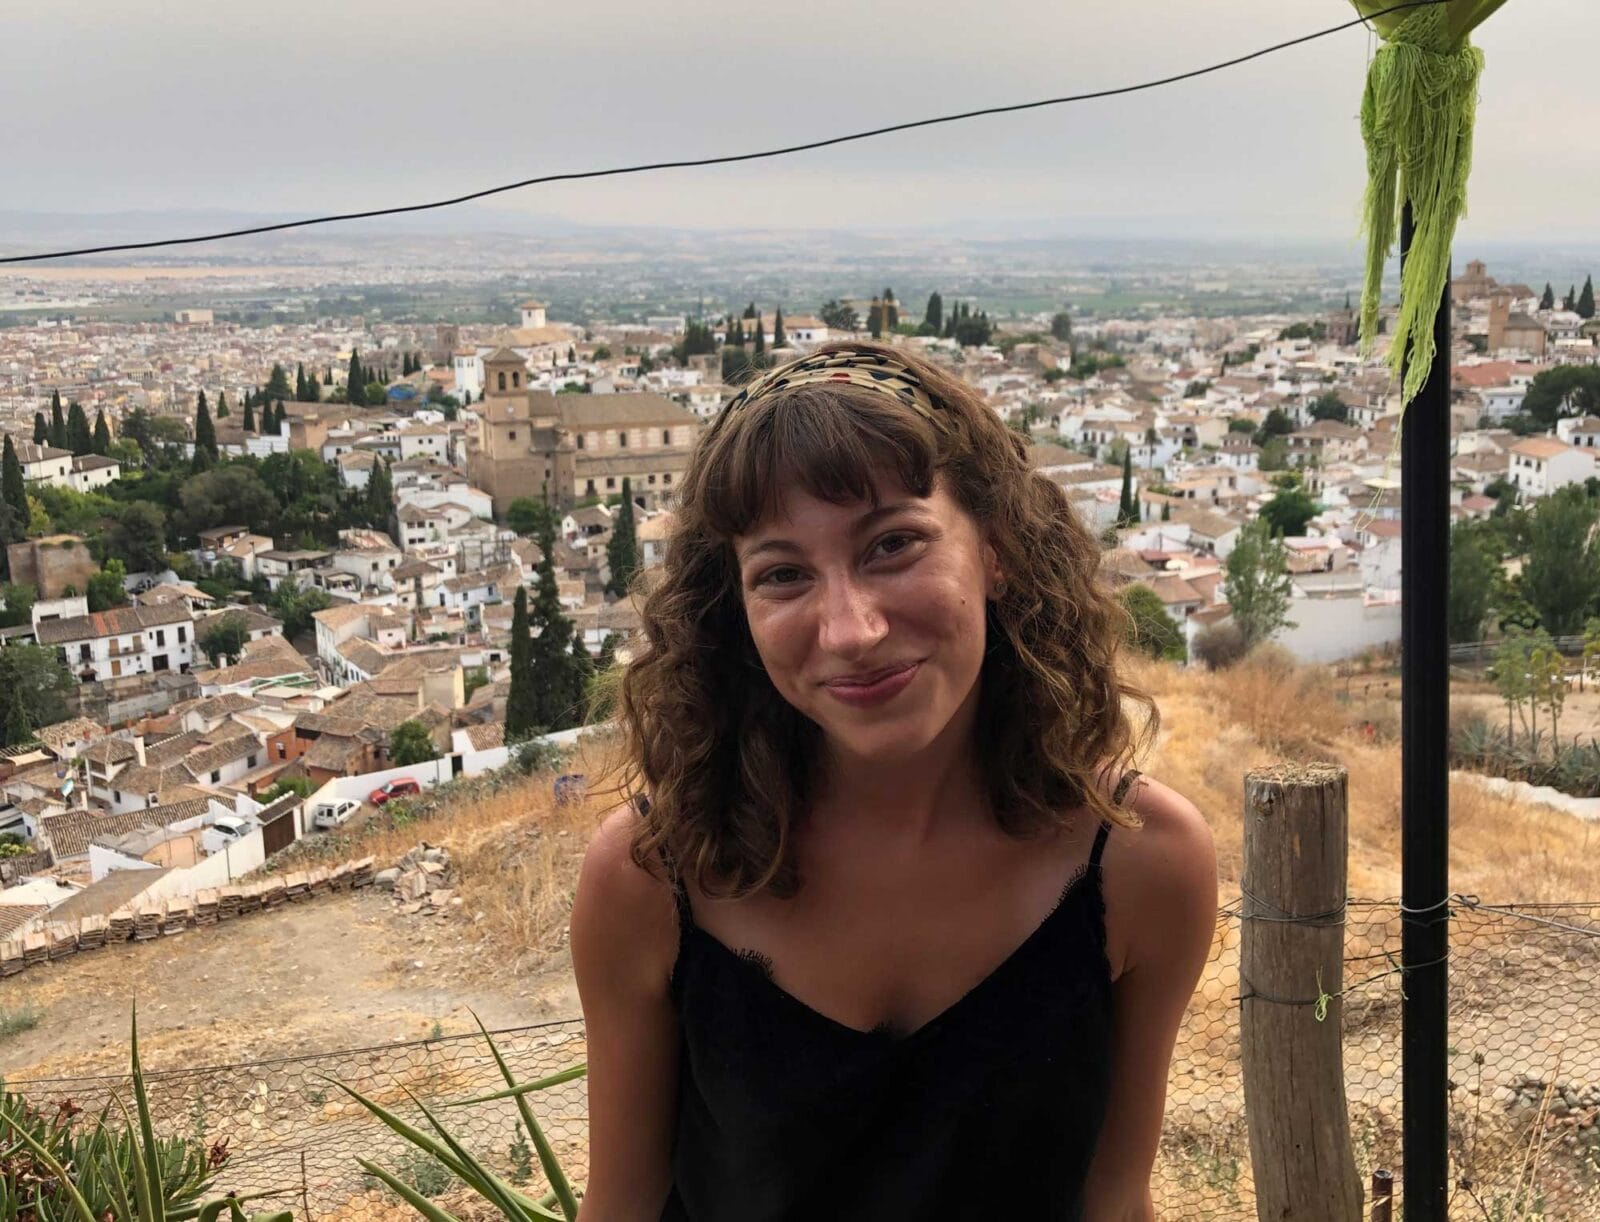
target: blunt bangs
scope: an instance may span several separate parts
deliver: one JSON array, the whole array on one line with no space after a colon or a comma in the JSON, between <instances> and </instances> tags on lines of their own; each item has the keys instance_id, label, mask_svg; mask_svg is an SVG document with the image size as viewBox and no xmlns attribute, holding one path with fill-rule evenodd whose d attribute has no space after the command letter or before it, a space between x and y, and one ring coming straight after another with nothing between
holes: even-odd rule
<instances>
[{"instance_id":1,"label":"blunt bangs","mask_svg":"<svg viewBox=\"0 0 1600 1222\"><path fill-rule=\"evenodd\" d=\"M708 454L704 470L702 510L707 527L726 541L750 531L755 525L782 512L782 490L797 487L814 497L837 505L866 500L877 506L874 472L892 472L909 492L922 498L931 495L940 458L937 430L924 416L886 395L864 388L811 386L780 393L751 404Z\"/></svg>"}]
</instances>

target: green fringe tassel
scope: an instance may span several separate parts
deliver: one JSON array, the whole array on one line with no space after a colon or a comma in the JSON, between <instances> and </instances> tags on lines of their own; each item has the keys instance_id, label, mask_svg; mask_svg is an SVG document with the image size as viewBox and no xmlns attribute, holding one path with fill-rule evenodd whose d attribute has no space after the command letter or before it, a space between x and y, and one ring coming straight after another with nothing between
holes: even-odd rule
<instances>
[{"instance_id":1,"label":"green fringe tassel","mask_svg":"<svg viewBox=\"0 0 1600 1222\"><path fill-rule=\"evenodd\" d=\"M1363 225L1368 244L1361 314L1362 349L1370 354L1376 333L1383 268L1396 243L1402 205L1411 201L1415 233L1402 270L1401 304L1387 359L1398 376L1405 364L1402 406L1409 404L1425 382L1434 356L1433 323L1449 274L1451 245L1458 220L1465 214L1478 83L1483 64L1482 53L1463 39L1454 45L1443 4L1410 13L1376 54L1369 70L1360 114L1368 168Z\"/></svg>"}]
</instances>

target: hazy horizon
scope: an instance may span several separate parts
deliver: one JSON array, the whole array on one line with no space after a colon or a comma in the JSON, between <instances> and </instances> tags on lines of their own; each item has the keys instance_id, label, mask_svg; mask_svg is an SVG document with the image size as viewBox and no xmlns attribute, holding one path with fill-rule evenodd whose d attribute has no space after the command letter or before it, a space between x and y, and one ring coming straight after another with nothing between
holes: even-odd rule
<instances>
[{"instance_id":1,"label":"hazy horizon","mask_svg":"<svg viewBox=\"0 0 1600 1222\"><path fill-rule=\"evenodd\" d=\"M1083 15L998 0L978 19L946 22L903 0L860 6L814 0L800 24L778 9L674 8L615 0L588 6L570 22L506 0L473 0L448 12L416 0L351 0L336 6L293 0L250 13L195 1L133 0L85 20L42 0L21 0L7 10L13 68L0 83L0 100L29 121L12 125L13 165L28 167L0 187L0 212L79 221L146 212L231 212L282 219L428 201L538 174L753 150L938 114L1132 83L1202 66L1349 19L1348 4L1290 5L1244 0L1221 9L1154 0ZM536 224L695 232L759 231L1354 245L1365 172L1356 117L1371 38L1358 28L1206 77L1138 94L925 129L769 161L536 187L432 216L431 232ZM1600 129L1600 99L1584 86L1600 33L1600 6L1586 0L1506 5L1475 36L1485 55L1469 214L1457 241L1595 245L1600 229L1600 158L1581 155L1582 133Z\"/></svg>"}]
</instances>

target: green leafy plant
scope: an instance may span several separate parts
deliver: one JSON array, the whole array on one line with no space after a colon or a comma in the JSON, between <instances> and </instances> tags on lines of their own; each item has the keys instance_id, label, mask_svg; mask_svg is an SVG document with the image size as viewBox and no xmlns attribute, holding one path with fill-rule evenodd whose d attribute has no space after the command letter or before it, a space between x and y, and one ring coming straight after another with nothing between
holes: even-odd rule
<instances>
[{"instance_id":1,"label":"green leafy plant","mask_svg":"<svg viewBox=\"0 0 1600 1222\"><path fill-rule=\"evenodd\" d=\"M0 1222L218 1222L225 1214L230 1222L293 1222L290 1212L247 1215L242 1208L247 1201L277 1194L267 1192L250 1197L226 1196L206 1201L215 1173L229 1157L225 1140L210 1147L188 1138L156 1138L138 1048L135 1016L131 1042L133 1113L117 1094L87 1127L74 1122L82 1109L65 1100L50 1114L34 1106L22 1095L0 1090Z\"/></svg>"},{"instance_id":2,"label":"green leafy plant","mask_svg":"<svg viewBox=\"0 0 1600 1222\"><path fill-rule=\"evenodd\" d=\"M570 1220L578 1216L578 1198L528 1102L527 1095L583 1077L587 1067L581 1064L533 1082L519 1084L481 1020L477 1024L506 1083L507 1089L444 1105L449 1108L468 1107L512 1097L520 1113L519 1142L525 1129L552 1190L539 1199L535 1199L492 1171L464 1147L432 1111L413 1095L412 1100L433 1132L425 1132L341 1081L334 1083L415 1148L417 1152L441 1165L465 1186L496 1208L501 1216L519 1222L537 1219ZM393 1191L430 1222L460 1222L457 1218L435 1203L406 1176L364 1158L358 1161L365 1172ZM514 1144L512 1148L514 1178L523 1179ZM409 1154L401 1169L414 1172L416 1154Z\"/></svg>"}]
</instances>

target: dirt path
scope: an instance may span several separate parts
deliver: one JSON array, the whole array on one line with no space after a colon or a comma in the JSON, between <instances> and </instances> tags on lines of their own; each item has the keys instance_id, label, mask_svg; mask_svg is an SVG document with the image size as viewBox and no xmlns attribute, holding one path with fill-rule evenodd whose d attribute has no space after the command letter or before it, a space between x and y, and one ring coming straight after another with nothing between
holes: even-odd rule
<instances>
[{"instance_id":1,"label":"dirt path","mask_svg":"<svg viewBox=\"0 0 1600 1222\"><path fill-rule=\"evenodd\" d=\"M34 1077L125 1069L131 1006L138 1000L143 1062L151 1071L291 1055L407 1039L474 1030L472 1010L493 1028L575 1016L579 1009L566 954L559 955L535 976L507 977L485 950L468 939L457 919L400 915L388 895L374 891L328 897L153 941L110 947L28 971L6 982L0 1002L8 1011L31 1006L41 1015L34 1029L0 1041L0 1077Z\"/></svg>"}]
</instances>

